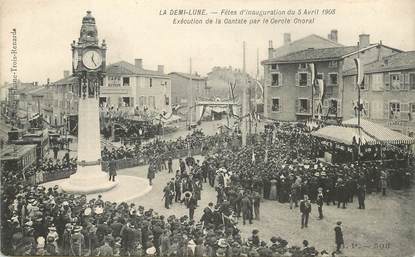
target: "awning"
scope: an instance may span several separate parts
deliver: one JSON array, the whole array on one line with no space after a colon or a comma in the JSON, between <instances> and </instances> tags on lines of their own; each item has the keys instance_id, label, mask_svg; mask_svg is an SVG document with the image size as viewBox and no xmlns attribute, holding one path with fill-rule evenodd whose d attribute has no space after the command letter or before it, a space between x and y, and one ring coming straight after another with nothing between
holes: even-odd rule
<instances>
[{"instance_id":1,"label":"awning","mask_svg":"<svg viewBox=\"0 0 415 257\"><path fill-rule=\"evenodd\" d=\"M220 113L227 113L228 108L226 107L211 107L211 111L213 112Z\"/></svg>"},{"instance_id":2,"label":"awning","mask_svg":"<svg viewBox=\"0 0 415 257\"><path fill-rule=\"evenodd\" d=\"M407 145L415 143L415 138L411 137L405 135L385 127L370 121L362 119L360 119L360 126L364 132L379 141L378 143L395 144L403 144ZM358 118L353 118L343 122L342 125L347 127L351 127L358 128Z\"/></svg>"},{"instance_id":3,"label":"awning","mask_svg":"<svg viewBox=\"0 0 415 257\"><path fill-rule=\"evenodd\" d=\"M313 136L333 141L349 145L353 145L353 138L355 138L355 142L358 143L360 138L361 144L367 144L372 145L377 143L377 140L369 135L362 130L364 129L359 130L358 128L348 127L337 126L331 125L332 126L327 126L320 129L311 133Z\"/></svg>"},{"instance_id":4,"label":"awning","mask_svg":"<svg viewBox=\"0 0 415 257\"><path fill-rule=\"evenodd\" d=\"M181 117L177 115L173 115L173 113L169 118L165 119L167 118L161 118L161 121L164 123L171 123L177 121L178 121L182 118Z\"/></svg>"}]
</instances>

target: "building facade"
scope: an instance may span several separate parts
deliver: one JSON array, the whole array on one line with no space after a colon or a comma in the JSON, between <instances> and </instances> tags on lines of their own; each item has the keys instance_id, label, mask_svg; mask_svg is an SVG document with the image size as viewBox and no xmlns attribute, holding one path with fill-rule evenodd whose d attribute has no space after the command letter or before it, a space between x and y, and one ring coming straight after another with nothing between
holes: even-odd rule
<instances>
[{"instance_id":1,"label":"building facade","mask_svg":"<svg viewBox=\"0 0 415 257\"><path fill-rule=\"evenodd\" d=\"M361 113L362 118L371 120L375 122L410 136L415 136L415 51L409 51L395 54L364 66L364 83L361 87L360 93L363 110ZM352 69L344 72L344 118L351 118L357 116L356 105L358 97L358 90L356 84L356 70Z\"/></svg>"},{"instance_id":2,"label":"building facade","mask_svg":"<svg viewBox=\"0 0 415 257\"><path fill-rule=\"evenodd\" d=\"M189 106L191 96L193 95L193 101L198 97L208 97L207 81L205 77L201 77L200 75L196 74L192 74L192 76L188 73L176 72L172 72L168 74L171 79L171 94L172 102L173 106ZM192 83L192 89L189 87ZM190 77L192 82L190 83Z\"/></svg>"},{"instance_id":3,"label":"building facade","mask_svg":"<svg viewBox=\"0 0 415 257\"><path fill-rule=\"evenodd\" d=\"M51 118L47 121L53 126L67 126L66 122L70 115L77 115L78 111L78 99L73 92L76 92L76 88L78 83L78 79L72 75L69 74L69 71L64 71L64 77L61 79L53 83L49 87L50 89L45 98L44 105L44 116L49 117L51 114Z\"/></svg>"},{"instance_id":4,"label":"building facade","mask_svg":"<svg viewBox=\"0 0 415 257\"><path fill-rule=\"evenodd\" d=\"M343 102L344 104L343 72L354 67L353 59L359 56L363 64L373 62L387 56L388 56L402 51L385 46L380 43L376 44L370 44L369 35L359 35L359 46L348 46L321 48L316 49L311 48L281 56L271 58L262 62L264 66L264 75L265 81L264 85L265 97L264 117L276 120L291 121L306 120L319 113L317 109L319 94L318 89L312 90L311 72L309 66L312 62L315 66L317 71L317 78L323 79L325 87L325 95L321 110L321 116L333 116L336 118L343 118Z\"/></svg>"},{"instance_id":5,"label":"building facade","mask_svg":"<svg viewBox=\"0 0 415 257\"><path fill-rule=\"evenodd\" d=\"M106 77L104 80L104 85L101 89L100 100L100 105L103 106L132 109L137 108L142 109L146 108L157 111L165 111L170 112L172 104L171 101L171 81L170 76L164 74L164 65L159 65L157 71L154 71L143 69L142 59L135 59L135 65L131 64L125 61L121 61L108 66L106 72Z\"/></svg>"}]
</instances>

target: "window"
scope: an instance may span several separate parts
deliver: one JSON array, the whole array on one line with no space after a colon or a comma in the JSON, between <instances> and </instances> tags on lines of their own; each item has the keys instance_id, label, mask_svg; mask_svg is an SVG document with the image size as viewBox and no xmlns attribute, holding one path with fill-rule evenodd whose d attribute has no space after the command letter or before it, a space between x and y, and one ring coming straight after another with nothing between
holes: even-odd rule
<instances>
[{"instance_id":1,"label":"window","mask_svg":"<svg viewBox=\"0 0 415 257\"><path fill-rule=\"evenodd\" d=\"M149 81L149 86L151 89L152 85L152 78L150 78Z\"/></svg>"},{"instance_id":2,"label":"window","mask_svg":"<svg viewBox=\"0 0 415 257\"><path fill-rule=\"evenodd\" d=\"M307 85L308 76L307 76L308 74L303 72L301 73L299 73L299 86L304 87L308 86Z\"/></svg>"},{"instance_id":3,"label":"window","mask_svg":"<svg viewBox=\"0 0 415 257\"><path fill-rule=\"evenodd\" d=\"M399 119L400 117L400 115L401 107L399 102L391 102L389 106L390 106L390 112L389 119Z\"/></svg>"},{"instance_id":4,"label":"window","mask_svg":"<svg viewBox=\"0 0 415 257\"><path fill-rule=\"evenodd\" d=\"M272 79L271 86L279 86L280 84L280 74L278 73L273 73L272 75Z\"/></svg>"},{"instance_id":5,"label":"window","mask_svg":"<svg viewBox=\"0 0 415 257\"><path fill-rule=\"evenodd\" d=\"M338 62L336 61L330 61L328 65L329 68L337 68L338 64Z\"/></svg>"},{"instance_id":6,"label":"window","mask_svg":"<svg viewBox=\"0 0 415 257\"><path fill-rule=\"evenodd\" d=\"M309 99L305 98L298 98L296 102L296 113L299 114L310 114L311 112L311 101Z\"/></svg>"},{"instance_id":7,"label":"window","mask_svg":"<svg viewBox=\"0 0 415 257\"><path fill-rule=\"evenodd\" d=\"M123 86L129 86L130 80L130 78L128 77L123 77Z\"/></svg>"},{"instance_id":8,"label":"window","mask_svg":"<svg viewBox=\"0 0 415 257\"><path fill-rule=\"evenodd\" d=\"M299 65L299 69L303 69L301 70L306 69L307 69L307 64L305 63L300 63Z\"/></svg>"},{"instance_id":9,"label":"window","mask_svg":"<svg viewBox=\"0 0 415 257\"><path fill-rule=\"evenodd\" d=\"M411 110L410 108L411 112L411 113L415 114L415 103L412 103L411 106Z\"/></svg>"},{"instance_id":10,"label":"window","mask_svg":"<svg viewBox=\"0 0 415 257\"><path fill-rule=\"evenodd\" d=\"M328 115L333 115L337 116L337 111L338 103L337 99L331 99L330 98L329 103Z\"/></svg>"},{"instance_id":11,"label":"window","mask_svg":"<svg viewBox=\"0 0 415 257\"><path fill-rule=\"evenodd\" d=\"M280 110L280 99L278 98L272 98L272 104L271 108L272 112L279 112Z\"/></svg>"},{"instance_id":12,"label":"window","mask_svg":"<svg viewBox=\"0 0 415 257\"><path fill-rule=\"evenodd\" d=\"M400 74L390 74L390 80L391 86L391 90L400 90Z\"/></svg>"},{"instance_id":13,"label":"window","mask_svg":"<svg viewBox=\"0 0 415 257\"><path fill-rule=\"evenodd\" d=\"M122 106L125 107L129 107L130 105L130 98L128 97L122 97Z\"/></svg>"},{"instance_id":14,"label":"window","mask_svg":"<svg viewBox=\"0 0 415 257\"><path fill-rule=\"evenodd\" d=\"M333 85L337 85L338 83L338 74L336 73L330 73L329 76L329 84Z\"/></svg>"},{"instance_id":15,"label":"window","mask_svg":"<svg viewBox=\"0 0 415 257\"><path fill-rule=\"evenodd\" d=\"M167 96L165 96L165 105L169 105L170 103L170 98Z\"/></svg>"},{"instance_id":16,"label":"window","mask_svg":"<svg viewBox=\"0 0 415 257\"><path fill-rule=\"evenodd\" d=\"M381 73L376 73L371 75L371 85L372 91L382 91L383 89L383 74Z\"/></svg>"},{"instance_id":17,"label":"window","mask_svg":"<svg viewBox=\"0 0 415 257\"><path fill-rule=\"evenodd\" d=\"M279 66L278 68L278 64L271 64L271 70L278 70Z\"/></svg>"},{"instance_id":18,"label":"window","mask_svg":"<svg viewBox=\"0 0 415 257\"><path fill-rule=\"evenodd\" d=\"M408 87L412 90L415 90L415 73L409 73L409 82L410 86Z\"/></svg>"}]
</instances>

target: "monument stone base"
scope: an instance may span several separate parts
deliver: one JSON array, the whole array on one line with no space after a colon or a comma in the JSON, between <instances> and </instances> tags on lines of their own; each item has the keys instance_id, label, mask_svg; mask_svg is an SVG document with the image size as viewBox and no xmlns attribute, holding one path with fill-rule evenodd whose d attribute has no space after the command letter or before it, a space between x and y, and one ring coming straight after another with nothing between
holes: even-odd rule
<instances>
[{"instance_id":1,"label":"monument stone base","mask_svg":"<svg viewBox=\"0 0 415 257\"><path fill-rule=\"evenodd\" d=\"M107 173L101 171L101 164L91 166L78 166L77 172L75 174L71 175L69 179L60 185L61 188L64 192L78 194L92 194L107 191L117 186L119 182L117 181L109 181L109 177Z\"/></svg>"}]
</instances>

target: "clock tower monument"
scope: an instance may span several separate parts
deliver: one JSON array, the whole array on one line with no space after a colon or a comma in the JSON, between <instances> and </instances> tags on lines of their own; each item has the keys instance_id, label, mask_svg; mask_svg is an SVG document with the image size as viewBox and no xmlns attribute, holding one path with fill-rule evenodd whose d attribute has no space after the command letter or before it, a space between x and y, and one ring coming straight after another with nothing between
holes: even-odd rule
<instances>
[{"instance_id":1,"label":"clock tower monument","mask_svg":"<svg viewBox=\"0 0 415 257\"><path fill-rule=\"evenodd\" d=\"M70 177L69 180L61 185L62 190L66 192L89 194L107 191L116 186L118 182L109 181L107 174L101 170L101 150L99 120L99 102L100 88L103 84L103 80L105 76L106 56L106 44L104 39L100 45L99 42L95 19L88 10L86 15L83 19L78 42L73 41L71 45L72 49L72 59L73 73L77 80L77 86L74 90L75 95L79 96L78 113L78 151L77 172Z\"/></svg>"}]
</instances>

